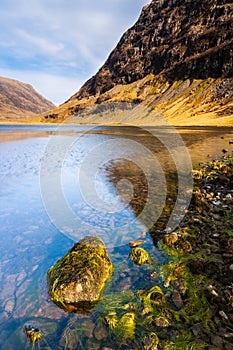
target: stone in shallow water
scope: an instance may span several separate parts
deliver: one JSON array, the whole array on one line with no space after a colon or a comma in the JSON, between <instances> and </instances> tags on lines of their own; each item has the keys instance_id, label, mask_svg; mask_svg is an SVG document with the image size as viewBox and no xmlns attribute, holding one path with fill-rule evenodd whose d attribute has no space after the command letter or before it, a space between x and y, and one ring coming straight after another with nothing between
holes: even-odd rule
<instances>
[{"instance_id":1,"label":"stone in shallow water","mask_svg":"<svg viewBox=\"0 0 233 350\"><path fill-rule=\"evenodd\" d=\"M52 300L59 306L65 310L71 312L88 312L98 301L105 284L105 283L110 276L113 270L113 266L108 255L105 245L99 237L95 236L87 236L72 247L65 256L58 260L56 264L49 269L47 273L48 288L48 292Z\"/></svg>"},{"instance_id":2,"label":"stone in shallow water","mask_svg":"<svg viewBox=\"0 0 233 350\"><path fill-rule=\"evenodd\" d=\"M142 248L136 247L137 248L133 248L130 254L130 258L132 262L139 266L144 264L147 263L151 264L152 263L152 259L150 255L146 250Z\"/></svg>"}]
</instances>

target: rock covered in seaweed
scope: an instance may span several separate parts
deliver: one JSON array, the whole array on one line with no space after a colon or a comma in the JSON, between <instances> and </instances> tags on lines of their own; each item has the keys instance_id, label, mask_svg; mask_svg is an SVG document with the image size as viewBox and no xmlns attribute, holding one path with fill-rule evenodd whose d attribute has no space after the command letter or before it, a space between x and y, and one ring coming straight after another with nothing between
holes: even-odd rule
<instances>
[{"instance_id":1,"label":"rock covered in seaweed","mask_svg":"<svg viewBox=\"0 0 233 350\"><path fill-rule=\"evenodd\" d=\"M68 311L81 311L85 312L91 309L99 299L105 283L110 276L113 270L113 266L108 255L105 245L99 237L91 236L87 236L74 245L68 252L67 254L57 261L55 265L50 268L47 273L48 288L48 292L52 300L59 306Z\"/></svg>"},{"instance_id":2,"label":"rock covered in seaweed","mask_svg":"<svg viewBox=\"0 0 233 350\"><path fill-rule=\"evenodd\" d=\"M150 255L146 250L142 248L136 247L135 249L134 247L130 253L130 258L132 262L139 266L144 264L147 263L151 264L152 263L152 259Z\"/></svg>"}]
</instances>

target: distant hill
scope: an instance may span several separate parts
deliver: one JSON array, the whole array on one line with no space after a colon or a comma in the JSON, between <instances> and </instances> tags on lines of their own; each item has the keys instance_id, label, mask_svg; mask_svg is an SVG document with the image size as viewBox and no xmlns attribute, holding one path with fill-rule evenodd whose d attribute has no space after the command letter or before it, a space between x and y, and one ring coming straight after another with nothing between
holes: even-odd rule
<instances>
[{"instance_id":1,"label":"distant hill","mask_svg":"<svg viewBox=\"0 0 233 350\"><path fill-rule=\"evenodd\" d=\"M25 122L30 121L37 115L47 111L55 107L53 103L47 100L37 92L33 88L31 85L20 82L16 80L9 79L4 77L0 77L0 122Z\"/></svg>"},{"instance_id":2,"label":"distant hill","mask_svg":"<svg viewBox=\"0 0 233 350\"><path fill-rule=\"evenodd\" d=\"M97 74L87 81L81 89L67 101L56 109L42 115L41 121L59 122L73 116L78 123L102 123L106 121L95 112L91 117L84 113L86 108L95 108L100 105L106 107L114 102L139 104L154 110L168 119L176 125L233 125L233 6L232 1L226 0L153 0L144 7L138 21L122 37L119 42ZM136 120L136 124L154 124L157 120L147 120L143 117ZM115 122L122 122L116 116L111 120Z\"/></svg>"}]
</instances>

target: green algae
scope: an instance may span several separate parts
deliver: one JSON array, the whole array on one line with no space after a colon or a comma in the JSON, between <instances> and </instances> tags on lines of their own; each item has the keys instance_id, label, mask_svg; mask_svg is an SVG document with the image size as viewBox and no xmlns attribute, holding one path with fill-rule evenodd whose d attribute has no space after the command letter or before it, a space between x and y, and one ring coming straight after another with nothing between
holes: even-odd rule
<instances>
[{"instance_id":1,"label":"green algae","mask_svg":"<svg viewBox=\"0 0 233 350\"><path fill-rule=\"evenodd\" d=\"M33 348L35 344L40 342L41 338L42 340L42 335L41 331L37 328L30 325L28 326L25 325L24 329L27 337L33 345Z\"/></svg>"},{"instance_id":2,"label":"green algae","mask_svg":"<svg viewBox=\"0 0 233 350\"><path fill-rule=\"evenodd\" d=\"M143 305L144 310L151 312L155 310L155 308L159 307L165 304L165 298L164 294L162 290L159 286L155 286L151 288L146 290L142 290L138 291L138 295L141 302L142 307Z\"/></svg>"},{"instance_id":3,"label":"green algae","mask_svg":"<svg viewBox=\"0 0 233 350\"><path fill-rule=\"evenodd\" d=\"M149 253L144 249L139 247L134 247L136 248L133 248L130 254L130 258L134 264L139 265L139 266L144 264L146 263L150 264L152 263L152 259Z\"/></svg>"}]
</instances>

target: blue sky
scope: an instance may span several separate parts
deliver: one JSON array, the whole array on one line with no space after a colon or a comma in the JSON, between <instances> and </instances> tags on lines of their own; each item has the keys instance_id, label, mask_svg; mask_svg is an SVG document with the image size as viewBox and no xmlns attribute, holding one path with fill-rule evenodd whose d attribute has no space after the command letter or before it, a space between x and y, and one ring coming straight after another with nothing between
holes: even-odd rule
<instances>
[{"instance_id":1,"label":"blue sky","mask_svg":"<svg viewBox=\"0 0 233 350\"><path fill-rule=\"evenodd\" d=\"M97 71L104 62L126 29L133 25L139 16L142 8L150 0L27 0L1 0L0 23L0 75L6 77L19 80L31 84L41 94L56 104L62 103L78 90L81 85Z\"/></svg>"}]
</instances>

